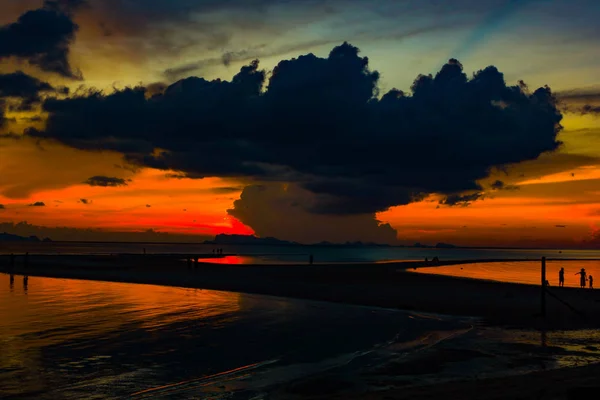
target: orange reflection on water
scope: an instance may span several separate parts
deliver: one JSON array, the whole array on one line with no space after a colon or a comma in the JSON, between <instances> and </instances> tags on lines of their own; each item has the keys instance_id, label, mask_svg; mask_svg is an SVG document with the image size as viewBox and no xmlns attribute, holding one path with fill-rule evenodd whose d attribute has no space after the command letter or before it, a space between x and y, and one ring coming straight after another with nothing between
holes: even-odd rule
<instances>
[{"instance_id":1,"label":"orange reflection on water","mask_svg":"<svg viewBox=\"0 0 600 400\"><path fill-rule=\"evenodd\" d=\"M512 262L487 262L469 264L434 267L419 268L415 272L441 275L507 282L539 285L541 282L541 261L514 261ZM570 287L579 287L580 282L579 275L574 275L584 267L589 277L591 274L594 278L594 287L599 287L600 283L600 260L592 260L562 261L558 260L556 261L547 261L546 266L546 277L551 286L558 286L558 275L561 267L565 267L565 286Z\"/></svg>"},{"instance_id":2,"label":"orange reflection on water","mask_svg":"<svg viewBox=\"0 0 600 400\"><path fill-rule=\"evenodd\" d=\"M0 274L0 317L3 322L0 326L0 338L25 334L42 332L61 325L65 330L59 340L65 340L64 332L70 332L69 327L78 328L86 325L86 329L73 329L73 335L98 335L118 330L124 325L136 322L146 328L153 328L192 318L199 319L240 311L239 294L233 293L150 285L29 277L27 292L11 282L8 275ZM38 344L49 345L59 338L53 335L41 335L37 338ZM21 281L22 277L16 275L15 280Z\"/></svg>"}]
</instances>

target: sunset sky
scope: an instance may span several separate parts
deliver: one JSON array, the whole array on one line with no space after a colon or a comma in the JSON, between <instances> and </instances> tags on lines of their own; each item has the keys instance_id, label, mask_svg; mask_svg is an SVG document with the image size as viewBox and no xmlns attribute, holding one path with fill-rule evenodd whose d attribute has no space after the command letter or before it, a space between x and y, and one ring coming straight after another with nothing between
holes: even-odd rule
<instances>
[{"instance_id":1,"label":"sunset sky","mask_svg":"<svg viewBox=\"0 0 600 400\"><path fill-rule=\"evenodd\" d=\"M220 233L253 234L303 242L356 240L400 244L444 242L468 246L568 247L600 248L600 3L596 0L296 0L0 0L0 231L47 236L60 240L199 240Z\"/></svg>"}]
</instances>

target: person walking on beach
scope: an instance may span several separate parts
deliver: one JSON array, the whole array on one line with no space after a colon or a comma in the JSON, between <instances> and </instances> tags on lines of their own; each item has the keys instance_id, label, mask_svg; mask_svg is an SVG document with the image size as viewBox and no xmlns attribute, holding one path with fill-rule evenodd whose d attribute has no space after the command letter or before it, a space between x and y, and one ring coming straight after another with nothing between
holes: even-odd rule
<instances>
[{"instance_id":1,"label":"person walking on beach","mask_svg":"<svg viewBox=\"0 0 600 400\"><path fill-rule=\"evenodd\" d=\"M592 289L593 289L593 277L591 274L589 277L589 288Z\"/></svg>"},{"instance_id":2,"label":"person walking on beach","mask_svg":"<svg viewBox=\"0 0 600 400\"><path fill-rule=\"evenodd\" d=\"M559 272L559 287L564 287L564 276L565 270L564 272L564 267L562 267Z\"/></svg>"},{"instance_id":3,"label":"person walking on beach","mask_svg":"<svg viewBox=\"0 0 600 400\"><path fill-rule=\"evenodd\" d=\"M574 275L580 275L580 286L581 288L585 288L587 279L587 275L585 270L583 267L580 272L579 272Z\"/></svg>"}]
</instances>

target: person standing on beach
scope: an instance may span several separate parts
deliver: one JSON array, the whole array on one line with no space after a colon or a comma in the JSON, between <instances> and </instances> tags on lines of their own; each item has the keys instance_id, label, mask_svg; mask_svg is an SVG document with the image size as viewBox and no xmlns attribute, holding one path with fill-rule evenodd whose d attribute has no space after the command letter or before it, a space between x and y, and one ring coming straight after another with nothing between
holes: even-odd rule
<instances>
[{"instance_id":1,"label":"person standing on beach","mask_svg":"<svg viewBox=\"0 0 600 400\"><path fill-rule=\"evenodd\" d=\"M559 272L559 287L564 287L564 276L565 270L564 272L564 267L562 267Z\"/></svg>"},{"instance_id":2,"label":"person standing on beach","mask_svg":"<svg viewBox=\"0 0 600 400\"><path fill-rule=\"evenodd\" d=\"M580 275L580 286L581 288L585 288L587 279L587 275L585 270L583 267L580 272L579 272L574 275Z\"/></svg>"},{"instance_id":3,"label":"person standing on beach","mask_svg":"<svg viewBox=\"0 0 600 400\"><path fill-rule=\"evenodd\" d=\"M591 274L589 277L589 288L592 289L593 289L593 277Z\"/></svg>"}]
</instances>

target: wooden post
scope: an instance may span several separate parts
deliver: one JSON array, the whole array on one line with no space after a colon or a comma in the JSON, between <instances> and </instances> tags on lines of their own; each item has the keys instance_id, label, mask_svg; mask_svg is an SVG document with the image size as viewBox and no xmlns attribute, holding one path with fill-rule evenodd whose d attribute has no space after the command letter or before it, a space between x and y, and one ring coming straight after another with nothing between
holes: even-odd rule
<instances>
[{"instance_id":1,"label":"wooden post","mask_svg":"<svg viewBox=\"0 0 600 400\"><path fill-rule=\"evenodd\" d=\"M546 258L542 256L541 263L541 316L545 318L546 316L546 300L545 296L546 292Z\"/></svg>"}]
</instances>

